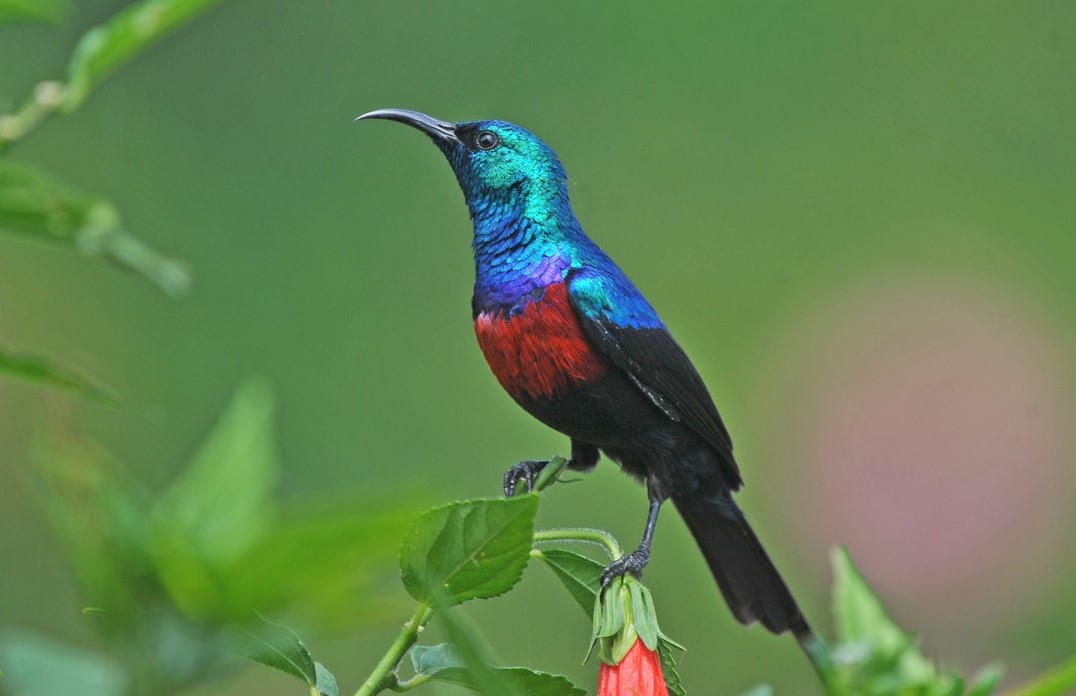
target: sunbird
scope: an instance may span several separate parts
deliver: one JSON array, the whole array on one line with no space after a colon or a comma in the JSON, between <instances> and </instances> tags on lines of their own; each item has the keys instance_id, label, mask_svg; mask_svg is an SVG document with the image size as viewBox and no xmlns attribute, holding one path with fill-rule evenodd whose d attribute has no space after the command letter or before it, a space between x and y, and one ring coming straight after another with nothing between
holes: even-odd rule
<instances>
[{"instance_id":1,"label":"sunbird","mask_svg":"<svg viewBox=\"0 0 1076 696\"><path fill-rule=\"evenodd\" d=\"M473 247L476 274L472 302L474 326L480 348L499 383L522 408L543 423L570 438L570 469L584 472L595 467L602 453L646 486L650 505L640 546L607 566L602 575L603 586L624 573L640 574L650 560L652 539L661 505L670 498L696 540L734 617L746 626L756 621L775 634L790 631L805 648L814 635L788 588L731 495L743 485L728 432L700 375L647 300L616 264L585 233L570 204L565 170L553 150L527 129L501 120L449 123L412 110L380 108L356 119L386 119L406 124L427 134L448 160L462 190L473 224ZM512 496L521 482L528 491L547 461L529 460L510 467L503 480L505 495Z\"/></svg>"}]
</instances>

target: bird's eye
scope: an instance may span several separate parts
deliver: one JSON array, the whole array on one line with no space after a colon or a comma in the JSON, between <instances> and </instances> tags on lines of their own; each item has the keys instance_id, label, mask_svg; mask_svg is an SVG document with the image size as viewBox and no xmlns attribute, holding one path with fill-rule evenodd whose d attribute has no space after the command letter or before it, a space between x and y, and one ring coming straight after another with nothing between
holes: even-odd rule
<instances>
[{"instance_id":1,"label":"bird's eye","mask_svg":"<svg viewBox=\"0 0 1076 696\"><path fill-rule=\"evenodd\" d=\"M483 150L489 150L495 147L500 143L500 139L495 133L488 131L484 131L479 133L475 141L478 147Z\"/></svg>"}]
</instances>

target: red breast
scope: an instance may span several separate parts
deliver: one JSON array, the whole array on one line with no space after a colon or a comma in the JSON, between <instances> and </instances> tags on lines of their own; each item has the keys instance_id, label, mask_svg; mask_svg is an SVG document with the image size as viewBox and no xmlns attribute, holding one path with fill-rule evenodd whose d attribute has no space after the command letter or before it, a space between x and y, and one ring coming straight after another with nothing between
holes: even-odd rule
<instances>
[{"instance_id":1,"label":"red breast","mask_svg":"<svg viewBox=\"0 0 1076 696\"><path fill-rule=\"evenodd\" d=\"M500 312L480 313L475 320L475 329L479 344L494 374L504 389L515 398L547 399L562 393L571 386L598 377L605 369L601 355L594 349L569 301L565 283L557 283L546 287L542 296L529 302L521 312L511 315Z\"/></svg>"}]
</instances>

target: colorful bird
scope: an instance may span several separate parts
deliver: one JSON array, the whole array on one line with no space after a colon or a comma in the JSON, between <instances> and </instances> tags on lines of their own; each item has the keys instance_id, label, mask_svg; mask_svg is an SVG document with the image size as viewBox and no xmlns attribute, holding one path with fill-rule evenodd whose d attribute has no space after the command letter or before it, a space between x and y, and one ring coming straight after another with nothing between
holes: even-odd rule
<instances>
[{"instance_id":1,"label":"colorful bird","mask_svg":"<svg viewBox=\"0 0 1076 696\"><path fill-rule=\"evenodd\" d=\"M529 131L505 121L445 122L408 109L381 109L364 114L358 119L387 119L407 124L427 134L447 158L463 192L474 226L473 246L476 271L472 308L478 343L499 383L525 411L571 439L570 469L584 471L596 466L601 452L647 486L650 508L639 548L610 564L603 573L603 585L625 572L638 575L649 562L653 535L661 503L671 499L692 532L734 616L745 625L757 621L774 633L792 632L803 646L814 636L790 592L731 495L743 485L730 438L701 376L645 298L614 262L584 232L569 203L566 174L555 152ZM512 496L521 480L529 490L546 461L525 461L509 469L504 480L505 493Z\"/></svg>"}]
</instances>

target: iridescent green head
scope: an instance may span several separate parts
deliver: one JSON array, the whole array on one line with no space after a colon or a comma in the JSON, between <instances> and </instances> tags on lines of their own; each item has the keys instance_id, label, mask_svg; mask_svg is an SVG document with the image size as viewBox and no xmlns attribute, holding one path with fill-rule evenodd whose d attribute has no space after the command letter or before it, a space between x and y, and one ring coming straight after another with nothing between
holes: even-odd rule
<instances>
[{"instance_id":1,"label":"iridescent green head","mask_svg":"<svg viewBox=\"0 0 1076 696\"><path fill-rule=\"evenodd\" d=\"M538 202L553 205L561 199L567 201L565 172L555 153L535 135L515 124L495 120L454 123L442 121L418 112L399 109L382 109L362 115L359 119L387 119L407 124L427 134L444 153L456 175L473 215L498 207L495 203L506 200L522 198L529 210Z\"/></svg>"}]
</instances>

